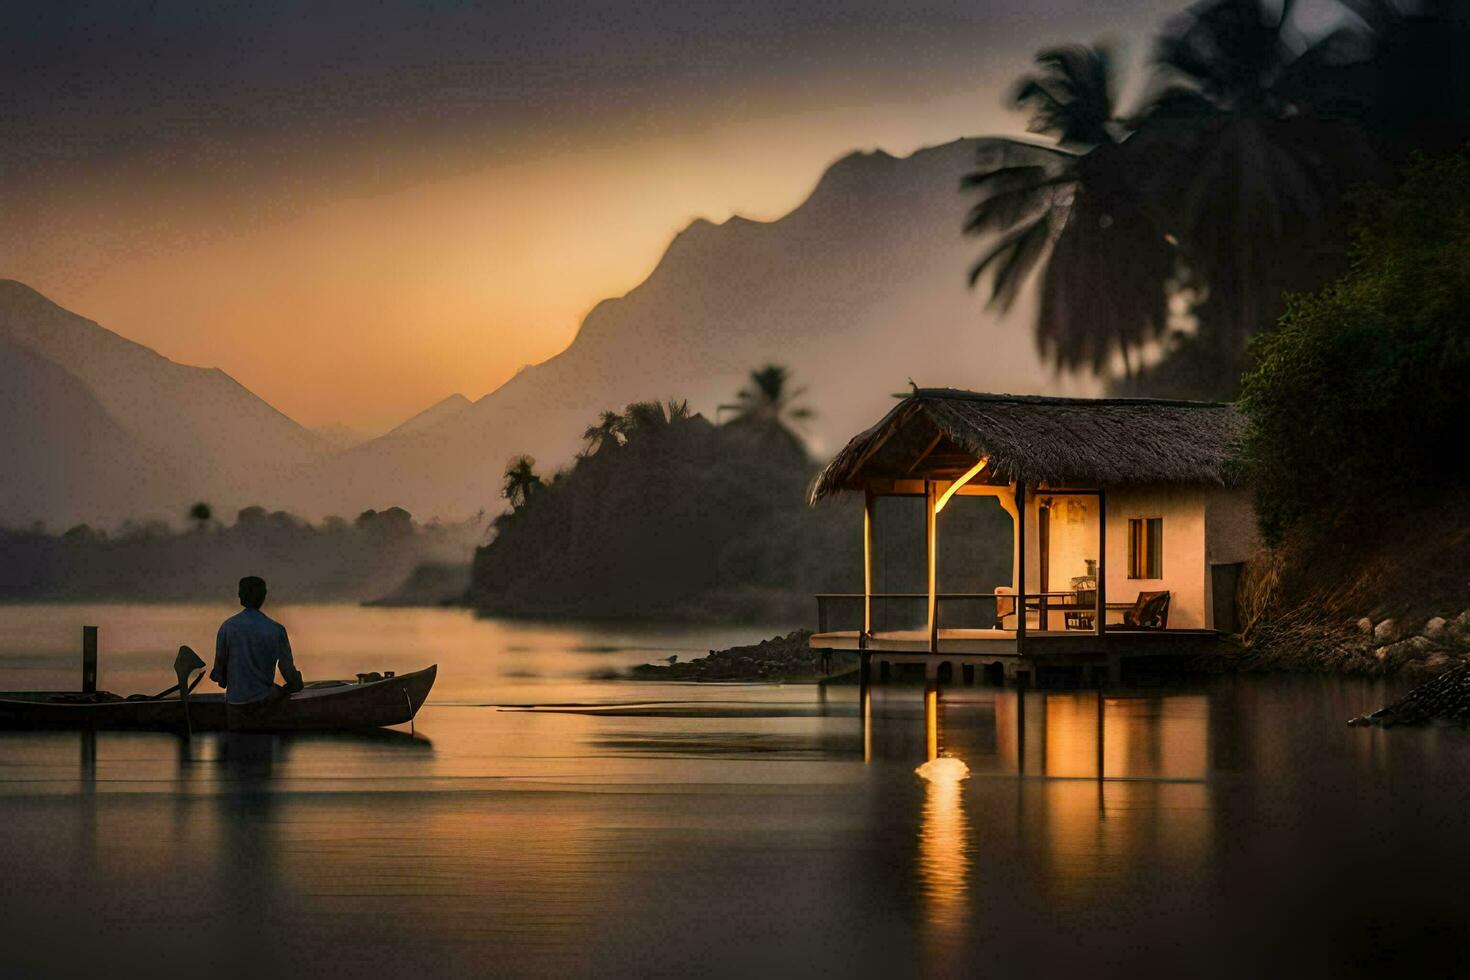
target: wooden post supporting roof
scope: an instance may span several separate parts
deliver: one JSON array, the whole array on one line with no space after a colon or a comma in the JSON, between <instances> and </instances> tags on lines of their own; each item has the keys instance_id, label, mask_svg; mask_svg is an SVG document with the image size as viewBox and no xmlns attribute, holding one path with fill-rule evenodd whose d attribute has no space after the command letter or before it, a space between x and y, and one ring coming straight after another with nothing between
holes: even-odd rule
<instances>
[{"instance_id":1,"label":"wooden post supporting roof","mask_svg":"<svg viewBox=\"0 0 1470 980\"><path fill-rule=\"evenodd\" d=\"M864 492L863 544L864 552L864 596L862 632L859 637L859 649L865 649L873 628L872 617L872 563L875 496L870 486Z\"/></svg>"},{"instance_id":2,"label":"wooden post supporting roof","mask_svg":"<svg viewBox=\"0 0 1470 980\"><path fill-rule=\"evenodd\" d=\"M1025 641L1027 622L1026 585L1026 489L1024 481L1017 481L1015 495L1018 514L1017 529L1018 548L1017 553L1017 596L1016 605L1017 621L1016 642L1018 655L1022 654Z\"/></svg>"},{"instance_id":3,"label":"wooden post supporting roof","mask_svg":"<svg viewBox=\"0 0 1470 980\"><path fill-rule=\"evenodd\" d=\"M926 515L927 567L927 601L928 649L931 654L937 652L938 613L937 606L937 515L936 510L937 482L925 480Z\"/></svg>"},{"instance_id":4,"label":"wooden post supporting roof","mask_svg":"<svg viewBox=\"0 0 1470 980\"><path fill-rule=\"evenodd\" d=\"M98 652L98 626L83 625L82 672L82 692L87 693L93 693L97 691Z\"/></svg>"},{"instance_id":5,"label":"wooden post supporting roof","mask_svg":"<svg viewBox=\"0 0 1470 980\"><path fill-rule=\"evenodd\" d=\"M1098 495L1099 548L1099 555L1096 588L1096 632L1101 637L1105 632L1106 602L1106 577L1107 571L1106 550L1106 497L1105 490L1099 488Z\"/></svg>"}]
</instances>

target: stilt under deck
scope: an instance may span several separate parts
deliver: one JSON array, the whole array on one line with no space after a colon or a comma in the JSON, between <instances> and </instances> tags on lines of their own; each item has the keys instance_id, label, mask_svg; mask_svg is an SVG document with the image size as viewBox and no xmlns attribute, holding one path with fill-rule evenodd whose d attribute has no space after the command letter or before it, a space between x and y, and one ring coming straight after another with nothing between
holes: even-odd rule
<instances>
[{"instance_id":1,"label":"stilt under deck","mask_svg":"<svg viewBox=\"0 0 1470 980\"><path fill-rule=\"evenodd\" d=\"M811 648L858 652L863 655L865 679L882 680L890 673L883 665L923 664L925 680L934 681L947 673L953 683L972 683L982 680L1037 680L1048 669L1076 669L1084 681L1114 683L1121 679L1123 666L1147 659L1208 653L1218 648L1220 634L1213 629L1131 630L1112 628L1103 633L1028 630L1020 638L1014 630L990 629L940 629L935 636L927 629L884 631L865 637L857 630L816 633L810 639Z\"/></svg>"}]
</instances>

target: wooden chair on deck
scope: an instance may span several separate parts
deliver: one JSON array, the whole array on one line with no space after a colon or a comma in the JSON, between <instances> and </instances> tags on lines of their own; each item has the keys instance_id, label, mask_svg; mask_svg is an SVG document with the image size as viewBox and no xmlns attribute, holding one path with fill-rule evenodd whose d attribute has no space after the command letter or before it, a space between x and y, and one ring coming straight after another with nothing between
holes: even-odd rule
<instances>
[{"instance_id":1,"label":"wooden chair on deck","mask_svg":"<svg viewBox=\"0 0 1470 980\"><path fill-rule=\"evenodd\" d=\"M1017 600L1015 590L1008 586L999 586L994 590L996 611L994 629L1013 630L1017 628L1016 616ZM1034 629L1038 619L1033 610L1028 610L1027 629Z\"/></svg>"},{"instance_id":2,"label":"wooden chair on deck","mask_svg":"<svg viewBox=\"0 0 1470 980\"><path fill-rule=\"evenodd\" d=\"M1006 586L998 586L995 590L995 618L994 629L1010 629L1006 624L1007 619L1014 617L1016 605L1014 590Z\"/></svg>"},{"instance_id":3,"label":"wooden chair on deck","mask_svg":"<svg viewBox=\"0 0 1470 980\"><path fill-rule=\"evenodd\" d=\"M1160 591L1141 591L1133 605L1124 612L1122 628L1158 630L1166 629L1171 595L1168 590Z\"/></svg>"}]
</instances>

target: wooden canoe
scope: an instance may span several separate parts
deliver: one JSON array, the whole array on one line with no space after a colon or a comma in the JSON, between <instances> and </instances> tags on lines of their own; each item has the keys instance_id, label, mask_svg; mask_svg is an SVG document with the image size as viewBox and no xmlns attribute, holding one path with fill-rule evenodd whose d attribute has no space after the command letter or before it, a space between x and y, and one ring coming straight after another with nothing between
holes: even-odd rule
<instances>
[{"instance_id":1,"label":"wooden canoe","mask_svg":"<svg viewBox=\"0 0 1470 980\"><path fill-rule=\"evenodd\" d=\"M413 719L429 694L436 677L437 664L415 672L362 681L316 681L251 718L250 731L344 731L404 724ZM160 697L122 698L108 693L82 694L74 692L0 692L0 729L115 729L184 730L184 705L176 692ZM229 726L224 694L191 695L188 700L189 720L194 731L225 731Z\"/></svg>"}]
</instances>

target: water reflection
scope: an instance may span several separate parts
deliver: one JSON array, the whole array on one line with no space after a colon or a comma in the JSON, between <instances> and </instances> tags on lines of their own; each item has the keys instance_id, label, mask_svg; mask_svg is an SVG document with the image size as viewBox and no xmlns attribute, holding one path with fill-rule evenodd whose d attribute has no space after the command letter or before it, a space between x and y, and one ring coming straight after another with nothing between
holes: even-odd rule
<instances>
[{"instance_id":1,"label":"water reflection","mask_svg":"<svg viewBox=\"0 0 1470 980\"><path fill-rule=\"evenodd\" d=\"M601 642L637 648L595 657L621 667L673 642L663 634L627 643L604 630L500 625L447 611L294 610L324 675L395 665L433 650L442 682L417 725L434 743L391 732L366 738L286 738L263 756L236 752L215 735L13 733L0 739L0 862L7 874L0 916L8 976L150 972L184 954L195 971L234 976L241 946L271 944L250 965L265 976L578 975L1056 975L1134 973L1144 954L1152 972L1186 975L1452 974L1470 931L1456 861L1470 802L1470 782L1445 777L1470 765L1470 732L1349 729L1342 721L1402 692L1355 681L1227 677L1196 693L1072 692L876 687L861 701L858 686L637 684L585 679L589 655L570 647ZM120 691L161 688L162 650L218 625L210 609L178 637L169 614L145 607L149 635L103 661ZM60 686L75 685L74 623L93 617L46 609L33 618L69 624L52 660ZM30 666L10 672L9 688L43 687ZM729 645L708 632L678 642L691 648ZM562 710L499 711L492 704L562 706Z\"/></svg>"},{"instance_id":2,"label":"water reflection","mask_svg":"<svg viewBox=\"0 0 1470 980\"><path fill-rule=\"evenodd\" d=\"M1097 692L1046 692L1006 690L944 689L930 686L922 693L922 722L918 724L914 690L876 687L862 694L865 760L925 761L949 754L988 772L1065 779L1204 781L1208 773L1210 754L1210 700L1203 694L1101 694Z\"/></svg>"},{"instance_id":3,"label":"water reflection","mask_svg":"<svg viewBox=\"0 0 1470 980\"><path fill-rule=\"evenodd\" d=\"M922 720L917 718L915 690L875 687L864 706L866 755L878 761L926 761L915 770L924 778L924 795L918 822L917 876L926 925L939 945L947 947L962 936L979 865L971 859L970 840L980 838L969 822L1008 792L995 779L1007 780L1014 795L1014 815L1003 828L987 824L985 841L1012 834L1035 882L1057 902L1092 900L1140 867L1196 866L1208 860L1212 826L1209 782L1210 702L1204 695L953 689L928 688L922 694Z\"/></svg>"}]
</instances>

